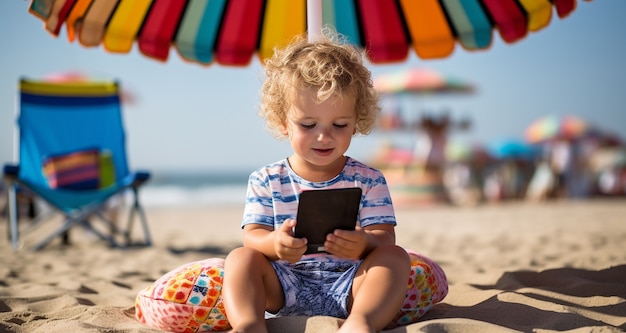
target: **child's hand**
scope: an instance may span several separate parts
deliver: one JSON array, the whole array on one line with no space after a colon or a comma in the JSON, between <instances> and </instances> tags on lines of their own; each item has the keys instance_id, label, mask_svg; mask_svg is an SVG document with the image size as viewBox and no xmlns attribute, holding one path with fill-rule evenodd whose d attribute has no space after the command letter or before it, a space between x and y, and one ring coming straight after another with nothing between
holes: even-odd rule
<instances>
[{"instance_id":1,"label":"child's hand","mask_svg":"<svg viewBox=\"0 0 626 333\"><path fill-rule=\"evenodd\" d=\"M368 237L365 231L361 227L357 226L354 231L337 229L331 234L327 235L324 245L327 252L339 257L349 259L359 259L363 254L367 246L367 239Z\"/></svg>"},{"instance_id":2,"label":"child's hand","mask_svg":"<svg viewBox=\"0 0 626 333\"><path fill-rule=\"evenodd\" d=\"M295 238L293 234L293 229L296 225L296 221L292 219L288 219L282 224L280 229L275 232L277 232L274 243L274 247L277 257L290 263L293 263L299 260L306 251L307 247L307 238Z\"/></svg>"}]
</instances>

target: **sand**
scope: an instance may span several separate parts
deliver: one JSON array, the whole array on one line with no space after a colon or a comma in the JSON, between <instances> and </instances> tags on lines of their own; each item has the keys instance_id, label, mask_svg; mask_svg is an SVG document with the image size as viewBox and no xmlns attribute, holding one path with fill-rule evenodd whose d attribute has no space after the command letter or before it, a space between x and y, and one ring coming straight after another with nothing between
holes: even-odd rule
<instances>
[{"instance_id":1,"label":"sand","mask_svg":"<svg viewBox=\"0 0 626 333\"><path fill-rule=\"evenodd\" d=\"M583 201L562 201L538 204L510 203L464 208L437 206L398 210L398 244L425 254L441 264L449 279L450 289L448 296L417 322L387 332L564 332L626 332L626 198ZM239 222L242 206L219 207L147 207L147 213L155 245L149 248L112 249L79 228L72 232L73 245L63 247L57 240L37 253L26 248L42 230L23 238L25 248L12 252L3 228L0 244L0 332L158 332L134 320L134 299L139 291L170 270L185 263L209 257L221 257L240 244ZM341 321L330 317L293 317L267 320L271 332L335 332Z\"/></svg>"}]
</instances>

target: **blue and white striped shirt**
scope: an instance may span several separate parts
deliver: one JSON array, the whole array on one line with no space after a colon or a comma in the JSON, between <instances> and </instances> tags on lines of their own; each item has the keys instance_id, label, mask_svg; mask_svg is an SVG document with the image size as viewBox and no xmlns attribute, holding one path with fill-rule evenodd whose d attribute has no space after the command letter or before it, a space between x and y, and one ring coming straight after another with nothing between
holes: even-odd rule
<instances>
[{"instance_id":1,"label":"blue and white striped shirt","mask_svg":"<svg viewBox=\"0 0 626 333\"><path fill-rule=\"evenodd\" d=\"M286 219L296 219L299 195L304 190L358 187L362 188L362 197L359 212L359 220L358 224L362 227L375 224L389 224L396 225L395 215L388 187L382 172L349 157L342 171L333 179L321 182L310 182L297 175L291 168L286 159L267 165L253 172L249 178L242 227L248 224L261 224L278 229Z\"/></svg>"}]
</instances>

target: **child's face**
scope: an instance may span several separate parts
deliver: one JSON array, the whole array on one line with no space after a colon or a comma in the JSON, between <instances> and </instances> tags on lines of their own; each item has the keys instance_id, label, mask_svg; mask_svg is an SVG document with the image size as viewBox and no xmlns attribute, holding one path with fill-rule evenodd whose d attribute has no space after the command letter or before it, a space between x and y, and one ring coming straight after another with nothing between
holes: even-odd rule
<instances>
[{"instance_id":1,"label":"child's face","mask_svg":"<svg viewBox=\"0 0 626 333\"><path fill-rule=\"evenodd\" d=\"M285 127L283 133L288 137L294 153L290 161L293 168L296 164L300 169L307 168L319 170L320 166L333 170L339 167L343 168L344 161L343 157L349 146L355 130L356 118L354 92L346 93L341 96L334 96L319 104L315 102L315 90L310 88L299 90L291 107L288 111Z\"/></svg>"}]
</instances>

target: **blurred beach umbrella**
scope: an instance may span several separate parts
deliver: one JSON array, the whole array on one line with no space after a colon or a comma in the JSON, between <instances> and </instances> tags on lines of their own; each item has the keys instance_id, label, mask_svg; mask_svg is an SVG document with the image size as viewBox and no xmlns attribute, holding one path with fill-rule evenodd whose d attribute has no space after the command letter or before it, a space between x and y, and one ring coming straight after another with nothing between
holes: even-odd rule
<instances>
[{"instance_id":1,"label":"blurred beach umbrella","mask_svg":"<svg viewBox=\"0 0 626 333\"><path fill-rule=\"evenodd\" d=\"M373 83L376 90L383 94L418 94L441 93L471 93L475 90L473 85L454 77L444 75L439 72L429 68L422 68L420 67L391 73L383 74L374 78Z\"/></svg>"},{"instance_id":2,"label":"blurred beach umbrella","mask_svg":"<svg viewBox=\"0 0 626 333\"><path fill-rule=\"evenodd\" d=\"M584 138L594 143L599 147L626 147L624 140L618 134L596 127L594 127L585 134Z\"/></svg>"},{"instance_id":3,"label":"blurred beach umbrella","mask_svg":"<svg viewBox=\"0 0 626 333\"><path fill-rule=\"evenodd\" d=\"M255 53L262 59L271 55L274 47L285 45L295 36L309 32L309 39L318 36L323 26L331 25L352 43L365 47L372 63L386 63L404 61L412 48L421 59L438 59L450 56L457 45L467 50L486 50L493 44L493 31L497 30L504 43L513 43L549 25L554 11L560 19L575 11L577 0L316 0L32 0L29 11L44 21L46 30L57 37L65 24L68 39L89 47L103 46L108 52L129 53L135 44L143 55L166 62L172 47L187 61L203 64L219 63L223 65L238 66L248 65Z\"/></svg>"},{"instance_id":4,"label":"blurred beach umbrella","mask_svg":"<svg viewBox=\"0 0 626 333\"><path fill-rule=\"evenodd\" d=\"M444 151L447 162L465 162L470 161L476 159L483 159L487 157L486 155L485 148L480 144L473 143L463 140L456 139L447 141Z\"/></svg>"},{"instance_id":5,"label":"blurred beach umbrella","mask_svg":"<svg viewBox=\"0 0 626 333\"><path fill-rule=\"evenodd\" d=\"M89 76L81 72L77 71L68 71L66 72L59 72L51 73L47 75L43 76L43 80L46 81L56 83L84 83L94 81L98 81L98 79ZM137 99L135 93L128 90L129 89L123 88L120 93L120 100L125 104L134 105Z\"/></svg>"},{"instance_id":6,"label":"blurred beach umbrella","mask_svg":"<svg viewBox=\"0 0 626 333\"><path fill-rule=\"evenodd\" d=\"M527 160L531 160L537 156L539 152L538 147L520 140L511 139L509 140L496 140L487 144L487 151L494 159L503 160L510 159Z\"/></svg>"},{"instance_id":7,"label":"blurred beach umbrella","mask_svg":"<svg viewBox=\"0 0 626 333\"><path fill-rule=\"evenodd\" d=\"M445 156L447 161L452 162L457 162L466 161L470 159L472 155L472 148L470 144L464 141L455 140L453 141L447 141L445 149Z\"/></svg>"},{"instance_id":8,"label":"blurred beach umbrella","mask_svg":"<svg viewBox=\"0 0 626 333\"><path fill-rule=\"evenodd\" d=\"M622 147L613 147L609 148L603 148L593 151L589 158L589 164L594 171L597 172L604 170L621 167L626 167L626 148Z\"/></svg>"},{"instance_id":9,"label":"blurred beach umbrella","mask_svg":"<svg viewBox=\"0 0 626 333\"><path fill-rule=\"evenodd\" d=\"M554 139L562 139L569 140L581 137L592 130L590 124L584 120L574 115L565 115L561 116L557 115L547 115L536 120L529 125L524 132L524 136L527 142L534 143L538 143Z\"/></svg>"},{"instance_id":10,"label":"blurred beach umbrella","mask_svg":"<svg viewBox=\"0 0 626 333\"><path fill-rule=\"evenodd\" d=\"M74 71L70 71L68 72L57 72L45 75L42 80L55 83L80 82L81 83L87 82L93 80L86 75L80 72Z\"/></svg>"},{"instance_id":11,"label":"blurred beach umbrella","mask_svg":"<svg viewBox=\"0 0 626 333\"><path fill-rule=\"evenodd\" d=\"M466 162L482 160L482 161L491 160L492 158L484 144L458 139L446 141L446 147L444 151L446 157L446 161L451 162Z\"/></svg>"},{"instance_id":12,"label":"blurred beach umbrella","mask_svg":"<svg viewBox=\"0 0 626 333\"><path fill-rule=\"evenodd\" d=\"M421 67L417 67L379 75L373 78L373 86L383 97L383 109L380 115L379 128L392 130L399 129L418 129L437 132L447 132L452 129L467 130L471 127L471 120L463 119L457 122L450 119L448 110L444 109L442 115L437 117L429 114L422 115L419 119L414 119L413 114L417 114L417 111L423 111L418 100L430 95L470 95L474 93L474 85L455 77L445 75L433 69Z\"/></svg>"}]
</instances>

